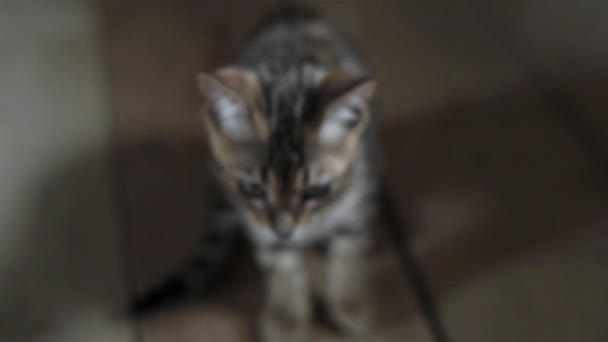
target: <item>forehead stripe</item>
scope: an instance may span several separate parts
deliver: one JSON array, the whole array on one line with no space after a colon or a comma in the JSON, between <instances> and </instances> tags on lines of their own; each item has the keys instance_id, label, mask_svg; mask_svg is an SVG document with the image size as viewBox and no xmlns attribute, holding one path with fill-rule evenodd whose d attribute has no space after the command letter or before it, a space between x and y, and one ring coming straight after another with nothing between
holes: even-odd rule
<instances>
[{"instance_id":1,"label":"forehead stripe","mask_svg":"<svg viewBox=\"0 0 608 342\"><path fill-rule=\"evenodd\" d=\"M295 170L303 165L305 156L303 136L304 132L303 121L310 116L310 111L314 110L315 96L312 88L318 77L313 66L303 63L281 63L263 67L260 75L266 111L270 124L270 135L268 143L268 166L277 176L281 182L286 183L290 182Z\"/></svg>"}]
</instances>

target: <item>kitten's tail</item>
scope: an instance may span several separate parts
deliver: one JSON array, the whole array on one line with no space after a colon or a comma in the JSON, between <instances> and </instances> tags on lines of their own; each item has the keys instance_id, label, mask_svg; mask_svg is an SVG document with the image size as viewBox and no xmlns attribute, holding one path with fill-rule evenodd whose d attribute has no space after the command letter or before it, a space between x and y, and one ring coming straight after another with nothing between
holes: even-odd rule
<instances>
[{"instance_id":1,"label":"kitten's tail","mask_svg":"<svg viewBox=\"0 0 608 342\"><path fill-rule=\"evenodd\" d=\"M233 230L228 231L212 230L207 232L201 241L196 254L182 269L168 277L143 295L135 298L129 309L130 315L141 316L178 302L193 295L204 294L214 290L221 282L226 275L227 265L235 255L235 251L240 249L236 246L242 244L242 238Z\"/></svg>"},{"instance_id":2,"label":"kitten's tail","mask_svg":"<svg viewBox=\"0 0 608 342\"><path fill-rule=\"evenodd\" d=\"M437 303L434 297L433 292L413 252L410 238L408 234L407 228L394 205L394 203L387 187L383 185L380 190L382 211L386 220L387 227L391 239L396 249L400 263L404 273L408 277L411 284L420 309L428 323L432 334L436 342L448 342L452 339L450 339L443 321L439 312Z\"/></svg>"}]
</instances>

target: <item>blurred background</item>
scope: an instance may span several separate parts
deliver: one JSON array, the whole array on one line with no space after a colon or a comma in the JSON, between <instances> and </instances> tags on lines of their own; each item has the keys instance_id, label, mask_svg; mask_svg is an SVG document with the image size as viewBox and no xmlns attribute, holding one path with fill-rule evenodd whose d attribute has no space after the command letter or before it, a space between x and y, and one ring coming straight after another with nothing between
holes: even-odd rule
<instances>
[{"instance_id":1,"label":"blurred background","mask_svg":"<svg viewBox=\"0 0 608 342\"><path fill-rule=\"evenodd\" d=\"M527 0L334 1L304 0L342 28L370 63L380 83L380 120L388 167L386 176L402 212L407 213L415 250L437 296L443 318L454 341L607 341L608 269L608 105L608 5L605 1ZM0 1L0 341L98 341L109 342L250 341L251 313L258 307L259 279L249 260L244 260L224 287L211 297L178 305L137 321L128 320L124 310L128 299L152 287L188 259L205 224L203 185L207 174L194 85L196 71L211 70L232 60L249 29L264 15L281 4L279 0L98 0ZM391 251L381 249L374 258L381 318L374 341L433 341ZM320 328L314 341L342 341Z\"/></svg>"}]
</instances>

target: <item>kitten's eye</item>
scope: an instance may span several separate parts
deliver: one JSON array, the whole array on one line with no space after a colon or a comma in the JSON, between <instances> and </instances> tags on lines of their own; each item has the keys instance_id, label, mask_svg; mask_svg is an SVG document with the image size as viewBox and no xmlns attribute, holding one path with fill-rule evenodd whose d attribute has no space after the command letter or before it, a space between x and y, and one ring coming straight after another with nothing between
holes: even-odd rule
<instances>
[{"instance_id":1,"label":"kitten's eye","mask_svg":"<svg viewBox=\"0 0 608 342\"><path fill-rule=\"evenodd\" d=\"M238 183L238 188L242 195L250 198L261 199L265 198L266 194L265 190L261 184L255 182L239 180Z\"/></svg>"},{"instance_id":2,"label":"kitten's eye","mask_svg":"<svg viewBox=\"0 0 608 342\"><path fill-rule=\"evenodd\" d=\"M330 185L328 184L324 184L322 185L317 185L311 186L305 189L302 193L302 199L305 200L310 200L319 199L327 196L330 192Z\"/></svg>"}]
</instances>

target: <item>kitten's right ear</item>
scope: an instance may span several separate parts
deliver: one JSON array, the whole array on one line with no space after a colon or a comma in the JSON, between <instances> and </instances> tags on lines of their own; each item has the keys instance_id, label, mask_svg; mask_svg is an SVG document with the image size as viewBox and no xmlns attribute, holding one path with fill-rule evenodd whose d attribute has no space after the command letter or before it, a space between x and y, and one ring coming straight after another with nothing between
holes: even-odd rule
<instances>
[{"instance_id":1,"label":"kitten's right ear","mask_svg":"<svg viewBox=\"0 0 608 342\"><path fill-rule=\"evenodd\" d=\"M198 88L203 101L202 113L206 128L212 139L221 139L236 143L241 143L250 141L256 138L256 134L251 115L248 111L247 105L244 99L217 78L205 73L199 73L197 77Z\"/></svg>"}]
</instances>

